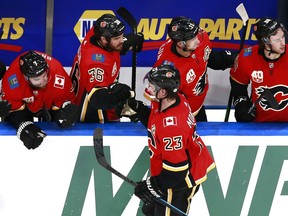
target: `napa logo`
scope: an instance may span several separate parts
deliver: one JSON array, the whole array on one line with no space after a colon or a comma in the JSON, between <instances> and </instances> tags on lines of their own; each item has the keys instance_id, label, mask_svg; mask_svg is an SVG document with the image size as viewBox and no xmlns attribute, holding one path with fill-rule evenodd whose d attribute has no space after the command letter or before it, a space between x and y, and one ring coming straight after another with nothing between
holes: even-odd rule
<instances>
[{"instance_id":1,"label":"napa logo","mask_svg":"<svg viewBox=\"0 0 288 216\"><path fill-rule=\"evenodd\" d=\"M238 50L239 46L236 42L241 40L241 33L243 26L243 21L239 18L220 18L216 19L206 18L201 18L199 21L199 26L207 32L212 43L213 47L217 48L234 49ZM173 18L158 18L152 17L150 18L141 18L137 25L137 32L142 32L144 36L145 41L143 46L143 50L148 50L159 49L165 39L166 40L168 36L167 28ZM81 43L86 35L93 25L97 19L104 14L108 13L118 16L111 10L85 10L74 27L74 31L77 37ZM256 21L256 18L250 18L247 23L247 31L245 37L245 41L256 41L256 37L251 30ZM148 40L150 44L145 44Z\"/></svg>"},{"instance_id":2,"label":"napa logo","mask_svg":"<svg viewBox=\"0 0 288 216\"><path fill-rule=\"evenodd\" d=\"M84 11L80 18L74 27L74 31L76 35L80 42L81 43L89 30L90 30L97 19L103 15L109 13L107 14L111 14L115 15L113 11L111 10L88 10Z\"/></svg>"}]
</instances>

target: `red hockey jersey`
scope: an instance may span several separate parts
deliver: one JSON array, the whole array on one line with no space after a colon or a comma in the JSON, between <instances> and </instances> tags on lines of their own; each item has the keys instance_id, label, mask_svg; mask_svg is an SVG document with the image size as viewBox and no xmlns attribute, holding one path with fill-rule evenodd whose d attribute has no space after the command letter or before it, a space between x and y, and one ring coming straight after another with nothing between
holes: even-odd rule
<instances>
[{"instance_id":1,"label":"red hockey jersey","mask_svg":"<svg viewBox=\"0 0 288 216\"><path fill-rule=\"evenodd\" d=\"M276 99L279 104L278 109L273 109L264 97L256 107L256 115L255 122L288 122L288 70L287 72L288 65L288 56L287 52L284 53L279 59L275 60L271 60L265 59L259 52L259 47L260 46L256 45L245 49L241 51L238 58L235 63L234 68L231 69L230 74L232 78L239 83L246 85L251 84L251 92L252 102L254 103L263 91L263 89L269 89L272 94ZM286 49L287 51L288 46L286 44Z\"/></svg>"},{"instance_id":2,"label":"red hockey jersey","mask_svg":"<svg viewBox=\"0 0 288 216\"><path fill-rule=\"evenodd\" d=\"M73 92L72 85L70 78L60 62L54 58L44 53L37 51L37 53L42 55L45 59L48 65L49 69L48 75L49 77L49 81L44 89L37 90L32 88L29 84L24 76L20 70L19 60L20 56L19 56L13 61L3 77L2 84L3 100L8 100L12 106L12 110L16 110L21 109L24 104L28 107L31 112L36 113L43 108L50 109L56 109L61 108L63 102L68 101L74 102L75 96Z\"/></svg>"},{"instance_id":3,"label":"red hockey jersey","mask_svg":"<svg viewBox=\"0 0 288 216\"><path fill-rule=\"evenodd\" d=\"M169 107L166 111L159 112L159 103L153 101L151 105L151 111L148 124L149 140L148 144L150 153L150 168L152 177L160 174L163 169L169 172L174 172L177 176L177 172L187 168L188 173L186 177L183 181L189 188L206 180L206 174L216 166L207 148L201 138L196 132L196 123L187 100L183 95L179 94L180 99L180 103L176 106Z\"/></svg>"},{"instance_id":4,"label":"red hockey jersey","mask_svg":"<svg viewBox=\"0 0 288 216\"><path fill-rule=\"evenodd\" d=\"M100 110L96 110L91 107L88 102L89 98L85 99L86 94L89 94L93 88L98 88L107 87L111 85L118 80L119 76L120 66L120 52L116 51L109 52L101 48L94 45L90 42L90 38L94 33L94 26L88 32L79 48L77 53L74 59L72 70L70 74L73 83L74 89L76 96L76 104L81 106L82 110L80 120L85 122L84 118L89 118L88 115L99 115ZM114 111L110 110L110 120L119 119L119 117L114 115ZM99 121L101 121L101 117L99 116Z\"/></svg>"},{"instance_id":5,"label":"red hockey jersey","mask_svg":"<svg viewBox=\"0 0 288 216\"><path fill-rule=\"evenodd\" d=\"M168 39L160 48L158 52L157 60L153 66L158 66L162 64L169 64L173 65L180 71L181 77L181 82L179 91L183 93L187 99L192 109L194 116L196 115L204 103L205 98L208 91L209 86L207 74L207 67L208 61L212 46L207 33L204 31L200 33L202 34L201 42L199 46L189 57L182 57L171 52L171 47L173 43L171 39Z\"/></svg>"}]
</instances>

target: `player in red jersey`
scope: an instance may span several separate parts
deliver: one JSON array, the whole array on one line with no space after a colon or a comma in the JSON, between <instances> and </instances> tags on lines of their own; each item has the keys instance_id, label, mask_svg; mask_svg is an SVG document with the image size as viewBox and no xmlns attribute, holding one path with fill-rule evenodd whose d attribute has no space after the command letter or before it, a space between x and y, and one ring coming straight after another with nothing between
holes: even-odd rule
<instances>
[{"instance_id":1,"label":"player in red jersey","mask_svg":"<svg viewBox=\"0 0 288 216\"><path fill-rule=\"evenodd\" d=\"M78 117L78 107L73 104L75 97L73 92L71 80L59 61L42 52L29 50L16 58L12 63L4 75L2 82L2 95L3 101L0 102L0 107L2 107L1 117L7 115L4 120L11 123L17 130L17 136L24 144L29 149L35 149L41 144L46 133L39 128L34 122L34 117L38 117L41 121L56 121L59 127L65 128L73 126ZM5 111L3 115L3 110Z\"/></svg>"},{"instance_id":2,"label":"player in red jersey","mask_svg":"<svg viewBox=\"0 0 288 216\"><path fill-rule=\"evenodd\" d=\"M145 180L139 182L135 189L135 195L144 201L143 211L145 215L176 215L170 209L156 202L155 199L160 197L184 212L188 213L191 200L194 194L198 191L200 184L206 180L208 172L216 166L207 148L201 138L196 131L196 122L188 102L186 98L178 92L180 84L180 73L173 65L162 65L153 69L145 75L148 82L146 91L155 97L151 104L151 109L140 101L129 98L122 115L128 116L133 115L137 117L148 130L148 144L150 155L150 168L151 176Z\"/></svg>"},{"instance_id":3,"label":"player in red jersey","mask_svg":"<svg viewBox=\"0 0 288 216\"><path fill-rule=\"evenodd\" d=\"M230 74L230 78L232 93L234 97L235 117L238 122L279 122L288 121L288 101L286 96L288 91L288 72L287 74L288 62L287 45L285 42L285 38L287 32L283 24L272 18L264 17L257 21L254 26L254 33L258 41L258 44L243 50L236 59L234 68L231 69ZM260 100L260 103L256 104L256 109L250 109L260 95L265 90L269 90L276 99L279 104L278 108L273 108L265 97ZM248 95L248 85L251 93L251 99Z\"/></svg>"},{"instance_id":4,"label":"player in red jersey","mask_svg":"<svg viewBox=\"0 0 288 216\"><path fill-rule=\"evenodd\" d=\"M207 33L202 29L191 19L183 16L179 16L172 19L172 20L168 27L168 34L170 38L159 48L157 59L154 66L158 66L162 64L171 64L178 68L181 74L181 84L179 91L185 95L192 109L194 115L197 121L207 121L207 118L204 105L204 101L208 91L209 85L207 71L207 66L216 70L223 70L233 65L237 53L227 50L219 50L211 52L212 50L212 46Z\"/></svg>"},{"instance_id":5,"label":"player in red jersey","mask_svg":"<svg viewBox=\"0 0 288 216\"><path fill-rule=\"evenodd\" d=\"M120 66L120 54L125 54L134 44L137 48L137 51L141 51L144 38L142 34L131 34L125 37L123 35L125 28L124 24L116 17L110 14L105 14L97 19L93 27L88 32L79 48L75 58L70 76L72 80L76 97L76 103L81 106L81 111L80 122L98 122L102 123L110 121L119 121L119 117L115 113L115 107L120 103L124 103L131 95L131 90L129 85L118 83Z\"/></svg>"}]
</instances>

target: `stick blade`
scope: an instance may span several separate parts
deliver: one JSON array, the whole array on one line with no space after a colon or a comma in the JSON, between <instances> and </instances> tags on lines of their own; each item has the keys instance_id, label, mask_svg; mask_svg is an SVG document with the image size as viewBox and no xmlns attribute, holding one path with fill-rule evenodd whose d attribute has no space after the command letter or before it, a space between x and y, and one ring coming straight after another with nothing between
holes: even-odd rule
<instances>
[{"instance_id":1,"label":"stick blade","mask_svg":"<svg viewBox=\"0 0 288 216\"><path fill-rule=\"evenodd\" d=\"M236 9L237 14L238 13L242 20L243 21L243 25L246 26L246 22L250 19L249 18L248 14L243 3L242 3L238 5Z\"/></svg>"},{"instance_id":2,"label":"stick blade","mask_svg":"<svg viewBox=\"0 0 288 216\"><path fill-rule=\"evenodd\" d=\"M104 157L103 144L103 130L101 128L97 128L94 130L93 139L94 149L96 157L96 158L98 161L102 158Z\"/></svg>"}]
</instances>

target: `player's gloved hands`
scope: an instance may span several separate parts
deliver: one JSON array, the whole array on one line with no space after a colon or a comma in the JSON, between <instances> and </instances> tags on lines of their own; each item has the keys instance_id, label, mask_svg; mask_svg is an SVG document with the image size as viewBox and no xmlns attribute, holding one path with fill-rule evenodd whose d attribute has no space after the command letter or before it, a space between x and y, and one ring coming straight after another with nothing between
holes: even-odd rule
<instances>
[{"instance_id":1,"label":"player's gloved hands","mask_svg":"<svg viewBox=\"0 0 288 216\"><path fill-rule=\"evenodd\" d=\"M234 100L235 113L235 117L238 123L239 122L251 122L255 119L256 115L256 110L254 106L251 110L251 108L253 104L252 103L246 96L242 96L244 97L239 97Z\"/></svg>"},{"instance_id":2,"label":"player's gloved hands","mask_svg":"<svg viewBox=\"0 0 288 216\"><path fill-rule=\"evenodd\" d=\"M123 47L120 53L122 55L126 54L128 50L131 50L135 45L136 51L136 52L140 52L142 50L144 39L144 35L140 32L136 34L134 34L132 33L124 36L124 40Z\"/></svg>"},{"instance_id":3,"label":"player's gloved hands","mask_svg":"<svg viewBox=\"0 0 288 216\"><path fill-rule=\"evenodd\" d=\"M70 101L68 102L63 103L62 107L58 112L57 119L57 123L59 127L64 128L68 128L73 126L76 122L79 116L79 108L77 105L73 104Z\"/></svg>"},{"instance_id":4,"label":"player's gloved hands","mask_svg":"<svg viewBox=\"0 0 288 216\"><path fill-rule=\"evenodd\" d=\"M117 83L110 86L111 102L111 103L116 105L123 101L131 97L134 97L135 94L128 85L120 83Z\"/></svg>"},{"instance_id":5,"label":"player's gloved hands","mask_svg":"<svg viewBox=\"0 0 288 216\"><path fill-rule=\"evenodd\" d=\"M157 199L162 197L165 195L161 188L157 185L156 177L150 176L152 177L148 177L146 180L138 182L137 181L137 185L134 190L134 194L141 199L144 203L148 204L155 201L155 199Z\"/></svg>"},{"instance_id":6,"label":"player's gloved hands","mask_svg":"<svg viewBox=\"0 0 288 216\"><path fill-rule=\"evenodd\" d=\"M44 108L42 108L37 114L36 112L36 117L38 117L38 121L41 121L50 122L52 118L50 113L48 109Z\"/></svg>"},{"instance_id":7,"label":"player's gloved hands","mask_svg":"<svg viewBox=\"0 0 288 216\"><path fill-rule=\"evenodd\" d=\"M43 131L36 125L32 122L31 121L27 121L21 123L17 131L17 136L24 144L27 149L35 149L42 143L43 139L48 135Z\"/></svg>"},{"instance_id":8,"label":"player's gloved hands","mask_svg":"<svg viewBox=\"0 0 288 216\"><path fill-rule=\"evenodd\" d=\"M128 98L126 102L122 108L120 115L122 117L127 117L132 121L130 122L135 122L135 123L139 121L139 115L141 115L141 113L145 112L145 111L147 107L142 101L136 100L134 99L136 98Z\"/></svg>"},{"instance_id":9,"label":"player's gloved hands","mask_svg":"<svg viewBox=\"0 0 288 216\"><path fill-rule=\"evenodd\" d=\"M8 115L10 111L12 106L11 105L7 100L3 100L5 101L0 101L0 117L4 117Z\"/></svg>"}]
</instances>

